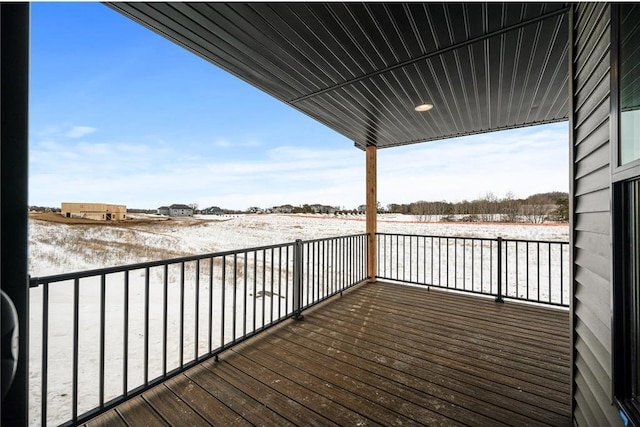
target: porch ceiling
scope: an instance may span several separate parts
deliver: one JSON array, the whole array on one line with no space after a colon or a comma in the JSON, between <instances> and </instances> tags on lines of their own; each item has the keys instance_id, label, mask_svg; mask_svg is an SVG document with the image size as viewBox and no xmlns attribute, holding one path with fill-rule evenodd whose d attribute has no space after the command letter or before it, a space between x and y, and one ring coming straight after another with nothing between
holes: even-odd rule
<instances>
[{"instance_id":1,"label":"porch ceiling","mask_svg":"<svg viewBox=\"0 0 640 427\"><path fill-rule=\"evenodd\" d=\"M156 3L107 3L111 7L317 120L354 141L357 146L375 145L381 148L564 120L568 112L568 21L566 4L557 3ZM431 111L419 113L413 107L425 102L435 105Z\"/></svg>"}]
</instances>

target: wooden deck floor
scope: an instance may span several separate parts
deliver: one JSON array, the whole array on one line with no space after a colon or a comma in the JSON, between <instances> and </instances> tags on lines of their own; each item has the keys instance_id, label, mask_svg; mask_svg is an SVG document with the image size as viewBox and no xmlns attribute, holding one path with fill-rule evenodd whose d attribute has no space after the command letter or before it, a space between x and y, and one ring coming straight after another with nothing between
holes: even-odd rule
<instances>
[{"instance_id":1,"label":"wooden deck floor","mask_svg":"<svg viewBox=\"0 0 640 427\"><path fill-rule=\"evenodd\" d=\"M570 426L570 408L569 313L561 310L542 308L511 302L501 304L489 299L386 283L361 286L306 313L303 321L289 321L221 355L219 362L207 361L94 419L89 426L161 426L335 425L526 426Z\"/></svg>"}]
</instances>

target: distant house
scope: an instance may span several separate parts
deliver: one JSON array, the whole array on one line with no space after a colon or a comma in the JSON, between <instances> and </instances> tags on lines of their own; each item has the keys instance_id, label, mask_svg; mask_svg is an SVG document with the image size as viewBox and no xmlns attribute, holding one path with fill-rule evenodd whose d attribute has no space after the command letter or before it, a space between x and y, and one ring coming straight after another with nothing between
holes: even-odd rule
<instances>
[{"instance_id":1,"label":"distant house","mask_svg":"<svg viewBox=\"0 0 640 427\"><path fill-rule=\"evenodd\" d=\"M167 206L162 206L157 209L157 213L160 215L169 215L169 207Z\"/></svg>"},{"instance_id":2,"label":"distant house","mask_svg":"<svg viewBox=\"0 0 640 427\"><path fill-rule=\"evenodd\" d=\"M322 214L332 214L334 213L339 209L331 206L318 204L315 204L310 206L311 209L313 213Z\"/></svg>"},{"instance_id":3,"label":"distant house","mask_svg":"<svg viewBox=\"0 0 640 427\"><path fill-rule=\"evenodd\" d=\"M224 214L224 212L222 208L215 206L211 206L213 207L206 208L202 210L201 211L202 214L209 215L220 215Z\"/></svg>"},{"instance_id":4,"label":"distant house","mask_svg":"<svg viewBox=\"0 0 640 427\"><path fill-rule=\"evenodd\" d=\"M174 217L192 217L194 214L194 209L189 206L182 204L173 204L169 206L169 216Z\"/></svg>"},{"instance_id":5,"label":"distant house","mask_svg":"<svg viewBox=\"0 0 640 427\"><path fill-rule=\"evenodd\" d=\"M289 204L285 204L285 205L278 206L274 206L271 210L271 212L276 213L292 213L294 208L293 206Z\"/></svg>"},{"instance_id":6,"label":"distant house","mask_svg":"<svg viewBox=\"0 0 640 427\"><path fill-rule=\"evenodd\" d=\"M122 220L126 219L126 205L116 205L101 203L89 203L61 202L61 214L67 218L79 218L95 220Z\"/></svg>"}]
</instances>

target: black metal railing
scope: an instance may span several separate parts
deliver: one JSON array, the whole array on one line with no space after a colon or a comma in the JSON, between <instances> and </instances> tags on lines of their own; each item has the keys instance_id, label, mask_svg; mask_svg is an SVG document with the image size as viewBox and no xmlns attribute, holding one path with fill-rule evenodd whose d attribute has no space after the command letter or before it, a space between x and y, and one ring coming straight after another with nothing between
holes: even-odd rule
<instances>
[{"instance_id":1,"label":"black metal railing","mask_svg":"<svg viewBox=\"0 0 640 427\"><path fill-rule=\"evenodd\" d=\"M555 242L505 239L429 236L377 233L377 278L496 296L497 301L508 298L568 307L570 299L569 274L569 242Z\"/></svg>"},{"instance_id":2,"label":"black metal railing","mask_svg":"<svg viewBox=\"0 0 640 427\"><path fill-rule=\"evenodd\" d=\"M367 279L367 234L274 245L30 279L31 320L30 341L30 417L32 423L76 425L157 384L204 360L212 357L284 319L301 316L302 311Z\"/></svg>"}]
</instances>

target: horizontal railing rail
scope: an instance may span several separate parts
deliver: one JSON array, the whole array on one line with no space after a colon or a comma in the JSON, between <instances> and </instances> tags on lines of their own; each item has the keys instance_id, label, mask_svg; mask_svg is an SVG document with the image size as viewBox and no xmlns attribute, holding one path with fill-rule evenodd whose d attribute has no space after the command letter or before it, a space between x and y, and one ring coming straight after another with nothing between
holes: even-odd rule
<instances>
[{"instance_id":1,"label":"horizontal railing rail","mask_svg":"<svg viewBox=\"0 0 640 427\"><path fill-rule=\"evenodd\" d=\"M32 424L51 425L77 425L208 358L217 357L223 351L288 318L301 317L304 310L367 279L367 234L295 242L128 265L30 279L30 418Z\"/></svg>"},{"instance_id":2,"label":"horizontal railing rail","mask_svg":"<svg viewBox=\"0 0 640 427\"><path fill-rule=\"evenodd\" d=\"M377 278L494 296L498 301L507 298L567 307L570 300L569 274L569 242L526 240L518 239L455 237L377 233Z\"/></svg>"}]
</instances>

